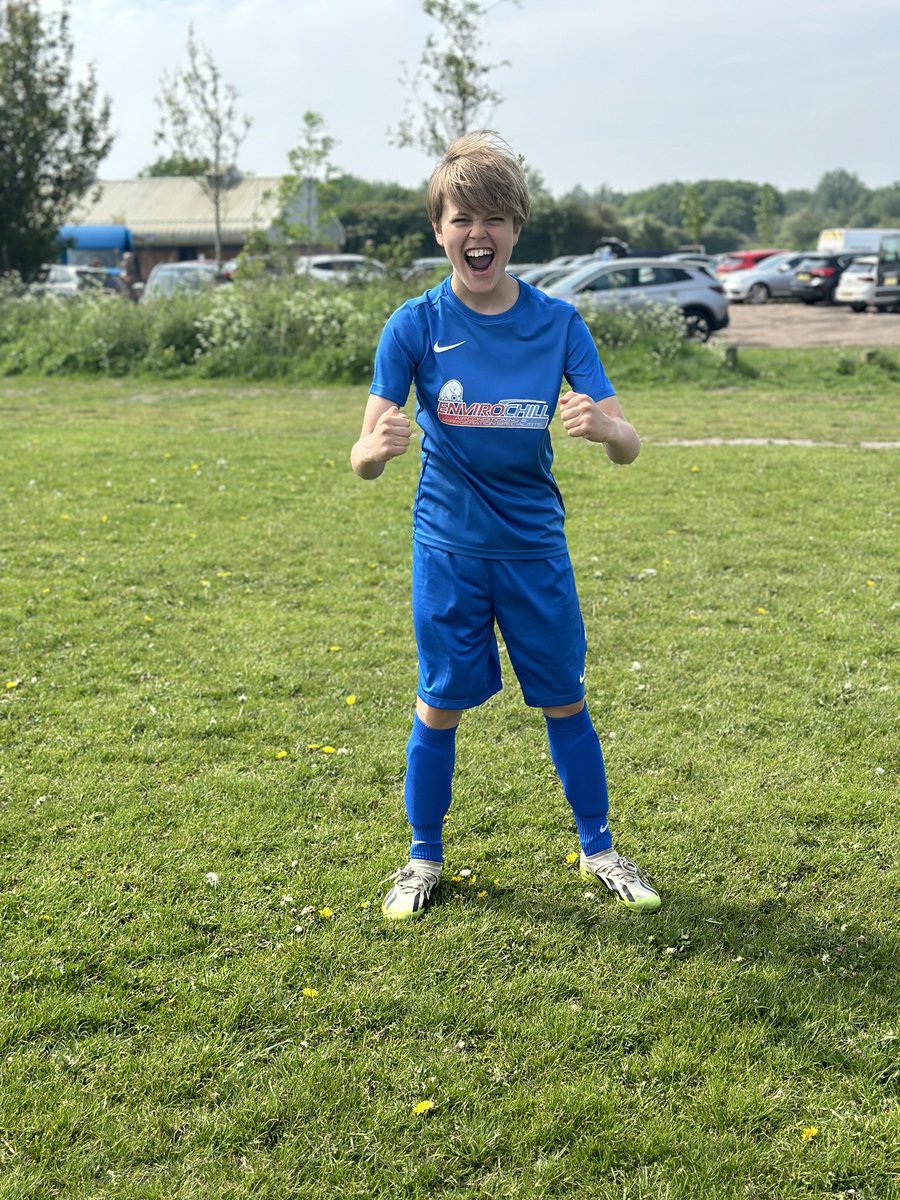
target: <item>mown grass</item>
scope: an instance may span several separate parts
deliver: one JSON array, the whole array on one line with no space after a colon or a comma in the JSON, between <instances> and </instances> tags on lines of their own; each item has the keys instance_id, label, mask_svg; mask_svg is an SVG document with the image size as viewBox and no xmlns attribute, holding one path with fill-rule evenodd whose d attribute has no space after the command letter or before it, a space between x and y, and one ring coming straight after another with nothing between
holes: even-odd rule
<instances>
[{"instance_id":1,"label":"mown grass","mask_svg":"<svg viewBox=\"0 0 900 1200\"><path fill-rule=\"evenodd\" d=\"M897 439L897 371L892 357L741 351L738 370L698 357L701 382L608 364L646 444L635 467L615 470L596 449L556 437L557 467L589 634L588 700L605 745L618 845L653 872L665 898L661 913L641 920L590 894L566 859L576 840L536 715L522 706L516 682L462 725L441 900L415 928L386 927L378 914L382 880L406 852L400 780L416 675L408 609L409 509L418 465L410 454L373 485L355 480L346 464L364 398L353 389L23 380L1 387L0 637L0 1194L5 1198L342 1197L739 1199L898 1195L896 584L896 451L860 445ZM665 445L671 438L803 438L838 445Z\"/></svg>"}]
</instances>

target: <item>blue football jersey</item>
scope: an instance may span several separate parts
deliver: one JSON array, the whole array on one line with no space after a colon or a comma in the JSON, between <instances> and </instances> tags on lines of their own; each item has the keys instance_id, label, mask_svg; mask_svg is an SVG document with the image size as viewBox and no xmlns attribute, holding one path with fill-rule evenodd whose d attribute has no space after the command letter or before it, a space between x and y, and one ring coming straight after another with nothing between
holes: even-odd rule
<instances>
[{"instance_id":1,"label":"blue football jersey","mask_svg":"<svg viewBox=\"0 0 900 1200\"><path fill-rule=\"evenodd\" d=\"M453 294L449 278L396 310L385 326L376 354L371 393L403 406L414 383L417 421L421 429L421 468L413 516L413 536L422 543L450 551L485 558L542 558L566 552L563 502L552 473L552 451L549 428L564 377L572 390L599 400L615 394L585 323L575 308L520 281L517 304L499 315L485 315L469 309Z\"/></svg>"}]
</instances>

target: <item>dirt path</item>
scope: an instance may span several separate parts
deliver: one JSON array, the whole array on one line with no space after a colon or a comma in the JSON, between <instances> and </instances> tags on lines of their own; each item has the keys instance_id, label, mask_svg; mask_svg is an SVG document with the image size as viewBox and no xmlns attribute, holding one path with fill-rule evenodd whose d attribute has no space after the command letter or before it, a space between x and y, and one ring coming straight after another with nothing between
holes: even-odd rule
<instances>
[{"instance_id":1,"label":"dirt path","mask_svg":"<svg viewBox=\"0 0 900 1200\"><path fill-rule=\"evenodd\" d=\"M846 305L811 305L790 302L753 305L734 303L730 305L730 326L713 336L715 344L751 347L791 347L798 348L823 346L882 347L900 348L900 314L885 312L855 313Z\"/></svg>"}]
</instances>

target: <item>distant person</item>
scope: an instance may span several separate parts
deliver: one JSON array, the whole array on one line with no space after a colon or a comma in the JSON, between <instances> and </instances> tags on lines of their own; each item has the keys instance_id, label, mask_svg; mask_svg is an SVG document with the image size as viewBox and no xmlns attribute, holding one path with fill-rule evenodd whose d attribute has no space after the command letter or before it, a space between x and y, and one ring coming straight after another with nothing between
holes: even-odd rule
<instances>
[{"instance_id":1,"label":"distant person","mask_svg":"<svg viewBox=\"0 0 900 1200\"><path fill-rule=\"evenodd\" d=\"M405 806L412 833L409 861L396 872L381 909L389 920L422 916L442 873L443 822L450 808L457 728L464 711L482 704L502 687L495 621L528 705L542 709L552 758L576 822L582 877L601 882L616 899L631 909L657 910L661 898L634 863L614 851L607 817L608 797L601 745L585 705L586 638L564 532L562 500L551 471L550 423L558 406L567 435L603 445L612 463L630 464L640 452L639 435L625 418L584 321L573 307L518 280L505 270L531 205L519 159L496 134L484 130L455 140L430 178L426 202L434 233L453 267L450 277L393 312L376 351L374 376L360 435L351 452L351 467L361 479L376 480L390 460L408 451L412 426L403 411L413 381L422 436L422 462L413 520L412 611L419 666L416 710L406 751ZM572 389L560 397L563 377Z\"/></svg>"},{"instance_id":2,"label":"distant person","mask_svg":"<svg viewBox=\"0 0 900 1200\"><path fill-rule=\"evenodd\" d=\"M139 264L137 257L133 252L125 252L120 263L120 276L129 299L136 300L137 296L136 284L141 283L141 276Z\"/></svg>"}]
</instances>

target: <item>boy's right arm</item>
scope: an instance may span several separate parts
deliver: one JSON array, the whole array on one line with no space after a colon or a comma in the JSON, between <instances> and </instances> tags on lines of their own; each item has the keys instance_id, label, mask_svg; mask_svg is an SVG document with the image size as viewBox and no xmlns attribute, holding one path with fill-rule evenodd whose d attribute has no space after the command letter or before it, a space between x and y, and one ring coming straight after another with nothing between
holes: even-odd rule
<instances>
[{"instance_id":1,"label":"boy's right arm","mask_svg":"<svg viewBox=\"0 0 900 1200\"><path fill-rule=\"evenodd\" d=\"M388 460L407 452L411 435L410 422L398 405L381 397L369 394L360 437L352 448L350 458L352 469L361 479L374 479L381 475Z\"/></svg>"}]
</instances>

